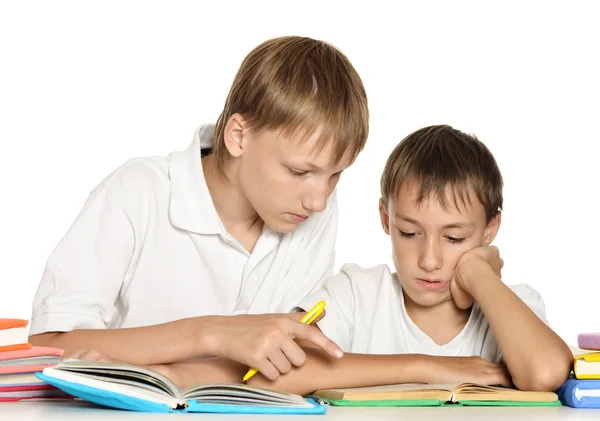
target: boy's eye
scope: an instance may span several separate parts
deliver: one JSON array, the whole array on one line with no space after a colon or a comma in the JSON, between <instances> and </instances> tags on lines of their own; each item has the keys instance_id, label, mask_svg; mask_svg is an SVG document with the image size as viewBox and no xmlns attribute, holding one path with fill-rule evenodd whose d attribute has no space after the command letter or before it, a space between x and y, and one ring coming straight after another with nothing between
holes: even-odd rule
<instances>
[{"instance_id":1,"label":"boy's eye","mask_svg":"<svg viewBox=\"0 0 600 421\"><path fill-rule=\"evenodd\" d=\"M401 236L407 238L413 238L415 235L415 233L403 232L405 231L399 230Z\"/></svg>"},{"instance_id":2,"label":"boy's eye","mask_svg":"<svg viewBox=\"0 0 600 421\"><path fill-rule=\"evenodd\" d=\"M306 174L307 172L308 171L304 171L294 170L290 168L288 168L289 173L295 176L302 176Z\"/></svg>"},{"instance_id":3,"label":"boy's eye","mask_svg":"<svg viewBox=\"0 0 600 421\"><path fill-rule=\"evenodd\" d=\"M446 238L447 238L450 243L454 243L456 244L461 243L466 239L464 238L459 238L447 236Z\"/></svg>"}]
</instances>

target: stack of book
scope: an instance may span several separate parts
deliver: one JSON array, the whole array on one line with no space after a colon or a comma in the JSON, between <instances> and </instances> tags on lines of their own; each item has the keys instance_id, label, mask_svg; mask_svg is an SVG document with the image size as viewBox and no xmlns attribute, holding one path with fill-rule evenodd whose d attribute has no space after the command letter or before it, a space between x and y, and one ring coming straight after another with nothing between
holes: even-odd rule
<instances>
[{"instance_id":1,"label":"stack of book","mask_svg":"<svg viewBox=\"0 0 600 421\"><path fill-rule=\"evenodd\" d=\"M573 375L562 387L559 391L558 394L563 404L576 408L600 408L600 333L586 333L578 335L578 347L581 349L574 356Z\"/></svg>"},{"instance_id":2,"label":"stack of book","mask_svg":"<svg viewBox=\"0 0 600 421\"><path fill-rule=\"evenodd\" d=\"M35 372L41 371L45 368L56 365L60 360L62 350L44 347L35 347L28 343L27 334L27 321L18 319L6 319L0 318L0 402L45 398L64 398L70 396L65 393L41 380L35 376Z\"/></svg>"}]
</instances>

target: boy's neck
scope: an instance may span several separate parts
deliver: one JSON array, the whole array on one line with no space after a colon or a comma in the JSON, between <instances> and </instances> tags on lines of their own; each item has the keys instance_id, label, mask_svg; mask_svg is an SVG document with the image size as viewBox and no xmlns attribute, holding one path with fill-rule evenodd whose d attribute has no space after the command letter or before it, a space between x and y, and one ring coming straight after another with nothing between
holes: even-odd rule
<instances>
[{"instance_id":1,"label":"boy's neck","mask_svg":"<svg viewBox=\"0 0 600 421\"><path fill-rule=\"evenodd\" d=\"M237 167L233 162L228 162L225 167L225 178L217 172L214 163L214 156L212 154L202 158L202 167L207 186L216 210L223 224L228 232L246 249L251 253L263 229L263 222L252 206L244 195L239 185L235 180L237 180Z\"/></svg>"},{"instance_id":2,"label":"boy's neck","mask_svg":"<svg viewBox=\"0 0 600 421\"><path fill-rule=\"evenodd\" d=\"M464 328L471 314L471 308L464 310L457 307L452 299L430 307L422 306L412 300L403 290L405 308L408 315L416 326L433 340L438 345L444 345L452 341Z\"/></svg>"}]
</instances>

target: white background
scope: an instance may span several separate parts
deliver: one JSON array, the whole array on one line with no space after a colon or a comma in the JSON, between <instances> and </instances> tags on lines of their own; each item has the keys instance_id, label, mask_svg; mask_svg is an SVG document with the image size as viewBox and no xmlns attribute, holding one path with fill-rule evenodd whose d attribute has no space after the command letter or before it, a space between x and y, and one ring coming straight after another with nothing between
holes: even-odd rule
<instances>
[{"instance_id":1,"label":"white background","mask_svg":"<svg viewBox=\"0 0 600 421\"><path fill-rule=\"evenodd\" d=\"M363 2L355 4L305 0L301 2L197 2L65 1L0 3L0 317L30 318L30 306L47 258L78 213L90 190L107 174L132 156L164 155L187 146L197 125L216 121L236 71L244 56L259 43L274 36L293 34L328 40L346 53L363 78L370 101L371 133L365 150L339 184L340 214L337 267L348 261L367 266L390 262L390 242L380 229L377 208L380 172L389 153L404 136L424 125L445 123L478 136L494 152L505 178L505 213L497 241L506 263L502 278L508 283L530 283L544 296L551 325L572 345L579 331L600 331L599 311L594 309L600 292L599 245L597 157L600 109L600 45L599 6L596 1L532 2Z\"/></svg>"}]
</instances>

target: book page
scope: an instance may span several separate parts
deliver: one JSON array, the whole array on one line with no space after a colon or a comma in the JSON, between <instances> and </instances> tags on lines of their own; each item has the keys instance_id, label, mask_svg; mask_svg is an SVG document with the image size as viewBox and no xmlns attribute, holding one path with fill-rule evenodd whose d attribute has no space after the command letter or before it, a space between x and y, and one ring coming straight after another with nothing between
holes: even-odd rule
<instances>
[{"instance_id":1,"label":"book page","mask_svg":"<svg viewBox=\"0 0 600 421\"><path fill-rule=\"evenodd\" d=\"M229 401L241 403L284 406L312 406L301 396L283 392L278 392L266 389L258 388L241 384L218 383L216 384L207 384L189 388L183 391L182 397L187 400L194 399L198 402L212 402L210 403Z\"/></svg>"},{"instance_id":2,"label":"book page","mask_svg":"<svg viewBox=\"0 0 600 421\"><path fill-rule=\"evenodd\" d=\"M133 386L145 384L176 398L181 398L181 393L175 384L166 377L159 373L142 367L127 364L73 360L69 359L61 362L52 369L57 370L86 375L86 374L98 377L109 383L111 382L123 384L129 384Z\"/></svg>"},{"instance_id":3,"label":"book page","mask_svg":"<svg viewBox=\"0 0 600 421\"><path fill-rule=\"evenodd\" d=\"M34 373L18 373L14 374L8 374L0 375L0 386L21 385L31 385L35 384L44 383L42 380L37 378Z\"/></svg>"},{"instance_id":4,"label":"book page","mask_svg":"<svg viewBox=\"0 0 600 421\"><path fill-rule=\"evenodd\" d=\"M74 385L81 385L118 394L129 396L129 397L159 404L165 404L172 408L177 407L180 403L178 399L174 398L164 391L156 388L140 387L139 384L133 381L121 382L115 382L107 381L107 377L90 375L89 373L80 373L63 370L52 367L44 369L43 374L49 377L71 383L71 388Z\"/></svg>"},{"instance_id":5,"label":"book page","mask_svg":"<svg viewBox=\"0 0 600 421\"><path fill-rule=\"evenodd\" d=\"M478 401L509 401L532 402L553 402L558 400L558 396L552 392L523 391L516 389L508 388L497 386L489 386L467 383L456 386L454 397L455 401L467 400Z\"/></svg>"},{"instance_id":6,"label":"book page","mask_svg":"<svg viewBox=\"0 0 600 421\"><path fill-rule=\"evenodd\" d=\"M340 389L320 390L313 393L323 398L331 400L344 400L355 401L378 400L430 400L447 401L451 399L452 391L455 386L454 384L434 384L408 383L402 384L368 387Z\"/></svg>"},{"instance_id":7,"label":"book page","mask_svg":"<svg viewBox=\"0 0 600 421\"><path fill-rule=\"evenodd\" d=\"M16 344L23 344L28 342L27 333L26 328L20 327L15 327L17 328L12 328L0 330L0 346L10 346Z\"/></svg>"},{"instance_id":8,"label":"book page","mask_svg":"<svg viewBox=\"0 0 600 421\"><path fill-rule=\"evenodd\" d=\"M0 360L0 367L24 366L39 365L56 364L60 362L60 357L56 356L38 356L32 357L19 358L7 360Z\"/></svg>"},{"instance_id":9,"label":"book page","mask_svg":"<svg viewBox=\"0 0 600 421\"><path fill-rule=\"evenodd\" d=\"M596 375L600 376L600 362L590 362L583 360L579 360L575 362L576 374L579 376L583 375L592 376Z\"/></svg>"},{"instance_id":10,"label":"book page","mask_svg":"<svg viewBox=\"0 0 600 421\"><path fill-rule=\"evenodd\" d=\"M366 387L356 388L334 389L327 389L343 392L390 392L397 391L420 390L439 390L451 392L456 387L460 384L434 384L412 383L406 383L404 384L400 384Z\"/></svg>"}]
</instances>

